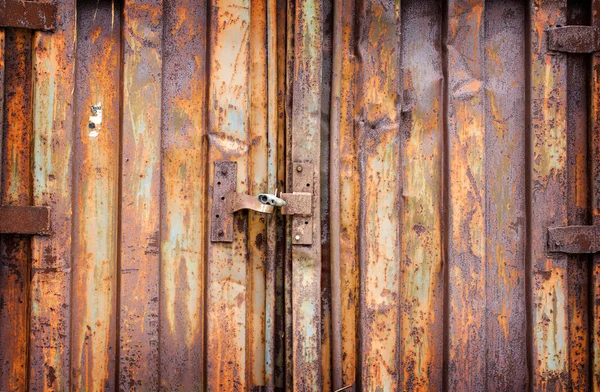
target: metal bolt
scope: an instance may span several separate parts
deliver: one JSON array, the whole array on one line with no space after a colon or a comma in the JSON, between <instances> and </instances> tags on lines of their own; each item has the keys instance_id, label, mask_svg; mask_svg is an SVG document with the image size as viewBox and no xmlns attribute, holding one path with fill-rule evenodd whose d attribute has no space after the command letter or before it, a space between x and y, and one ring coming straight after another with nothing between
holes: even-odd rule
<instances>
[{"instance_id":1,"label":"metal bolt","mask_svg":"<svg viewBox=\"0 0 600 392\"><path fill-rule=\"evenodd\" d=\"M298 173L299 172L302 172L303 168L301 165L298 165L296 169Z\"/></svg>"},{"instance_id":2,"label":"metal bolt","mask_svg":"<svg viewBox=\"0 0 600 392\"><path fill-rule=\"evenodd\" d=\"M294 237L296 241L299 241L301 239L300 235L297 235Z\"/></svg>"},{"instance_id":3,"label":"metal bolt","mask_svg":"<svg viewBox=\"0 0 600 392\"><path fill-rule=\"evenodd\" d=\"M223 236L224 235L224 231L223 230L219 230L218 233L219 236Z\"/></svg>"}]
</instances>

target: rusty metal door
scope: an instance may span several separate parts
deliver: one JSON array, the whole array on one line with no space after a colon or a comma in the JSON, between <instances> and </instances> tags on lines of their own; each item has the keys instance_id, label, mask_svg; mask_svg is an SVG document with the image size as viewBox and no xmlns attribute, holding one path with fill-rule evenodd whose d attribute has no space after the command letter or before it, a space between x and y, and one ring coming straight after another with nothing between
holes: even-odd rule
<instances>
[{"instance_id":1,"label":"rusty metal door","mask_svg":"<svg viewBox=\"0 0 600 392\"><path fill-rule=\"evenodd\" d=\"M596 0L61 0L43 1L0 0L0 129L2 136L0 202L0 391L531 391L600 391L600 2Z\"/></svg>"}]
</instances>

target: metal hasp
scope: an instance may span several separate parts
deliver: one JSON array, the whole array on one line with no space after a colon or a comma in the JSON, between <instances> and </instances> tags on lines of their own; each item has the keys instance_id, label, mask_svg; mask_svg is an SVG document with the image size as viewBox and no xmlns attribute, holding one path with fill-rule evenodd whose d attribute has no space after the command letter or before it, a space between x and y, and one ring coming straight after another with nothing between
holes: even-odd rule
<instances>
[{"instance_id":1,"label":"metal hasp","mask_svg":"<svg viewBox=\"0 0 600 392\"><path fill-rule=\"evenodd\" d=\"M214 167L213 194L211 216L211 242L233 242L233 214L238 211L246 209L268 214L273 213L273 206L262 204L256 197L236 192L237 170L237 166L236 162L226 161L216 161Z\"/></svg>"},{"instance_id":2,"label":"metal hasp","mask_svg":"<svg viewBox=\"0 0 600 392\"><path fill-rule=\"evenodd\" d=\"M9 27L22 28L36 30L53 30L56 26L56 22L57 6L54 4L29 1L9 0L0 0L0 27Z\"/></svg>"},{"instance_id":3,"label":"metal hasp","mask_svg":"<svg viewBox=\"0 0 600 392\"><path fill-rule=\"evenodd\" d=\"M314 183L313 172L314 168L312 164L298 162L294 162L292 169L292 179L293 193L282 193L281 198L286 201L286 206L282 208L282 214L292 216L291 222L292 224L292 245L312 245L313 241L313 232L312 199Z\"/></svg>"},{"instance_id":4,"label":"metal hasp","mask_svg":"<svg viewBox=\"0 0 600 392\"><path fill-rule=\"evenodd\" d=\"M588 254L600 252L600 225L590 225L588 226L574 226L558 227L548 229L548 244L550 252L555 252L571 254Z\"/></svg>"},{"instance_id":5,"label":"metal hasp","mask_svg":"<svg viewBox=\"0 0 600 392\"><path fill-rule=\"evenodd\" d=\"M548 49L552 51L571 53L592 53L600 50L600 29L591 26L575 25L570 26L556 27L548 30Z\"/></svg>"}]
</instances>

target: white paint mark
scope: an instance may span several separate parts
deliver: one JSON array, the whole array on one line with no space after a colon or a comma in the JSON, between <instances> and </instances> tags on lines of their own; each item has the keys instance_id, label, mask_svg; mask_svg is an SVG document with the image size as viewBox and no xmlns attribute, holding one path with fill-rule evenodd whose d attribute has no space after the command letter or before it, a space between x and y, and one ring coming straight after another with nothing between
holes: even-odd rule
<instances>
[{"instance_id":1,"label":"white paint mark","mask_svg":"<svg viewBox=\"0 0 600 392\"><path fill-rule=\"evenodd\" d=\"M99 101L97 104L91 107L92 114L89 117L89 126L90 130L89 135L91 137L97 137L101 128L102 120L102 109L101 104Z\"/></svg>"}]
</instances>

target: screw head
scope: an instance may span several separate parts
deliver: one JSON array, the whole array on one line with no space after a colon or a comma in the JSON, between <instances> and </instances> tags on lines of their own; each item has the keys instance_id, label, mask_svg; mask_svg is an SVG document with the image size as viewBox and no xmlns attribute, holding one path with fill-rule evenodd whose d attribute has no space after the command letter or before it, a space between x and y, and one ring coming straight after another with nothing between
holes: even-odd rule
<instances>
[{"instance_id":1,"label":"screw head","mask_svg":"<svg viewBox=\"0 0 600 392\"><path fill-rule=\"evenodd\" d=\"M218 233L219 236L223 236L224 235L224 231L223 230L219 230Z\"/></svg>"},{"instance_id":2,"label":"screw head","mask_svg":"<svg viewBox=\"0 0 600 392\"><path fill-rule=\"evenodd\" d=\"M301 239L300 235L297 235L294 237L296 241L299 241Z\"/></svg>"},{"instance_id":3,"label":"screw head","mask_svg":"<svg viewBox=\"0 0 600 392\"><path fill-rule=\"evenodd\" d=\"M302 172L303 168L301 165L298 165L296 168L297 172Z\"/></svg>"}]
</instances>

